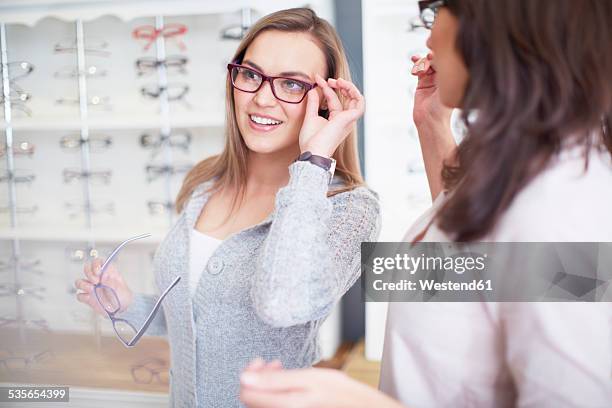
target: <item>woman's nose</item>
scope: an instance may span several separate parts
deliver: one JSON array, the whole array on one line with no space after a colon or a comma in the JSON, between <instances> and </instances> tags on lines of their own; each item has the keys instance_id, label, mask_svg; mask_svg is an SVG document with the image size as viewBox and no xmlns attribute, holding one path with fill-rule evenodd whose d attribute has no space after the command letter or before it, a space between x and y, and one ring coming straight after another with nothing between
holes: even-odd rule
<instances>
[{"instance_id":1,"label":"woman's nose","mask_svg":"<svg viewBox=\"0 0 612 408\"><path fill-rule=\"evenodd\" d=\"M431 32L430 35L428 37L426 41L426 45L430 50L432 49L431 38Z\"/></svg>"},{"instance_id":2,"label":"woman's nose","mask_svg":"<svg viewBox=\"0 0 612 408\"><path fill-rule=\"evenodd\" d=\"M273 93L271 88L271 84L267 81L265 81L260 88L255 94L253 99L256 104L262 106L272 106L276 104L276 99Z\"/></svg>"}]
</instances>

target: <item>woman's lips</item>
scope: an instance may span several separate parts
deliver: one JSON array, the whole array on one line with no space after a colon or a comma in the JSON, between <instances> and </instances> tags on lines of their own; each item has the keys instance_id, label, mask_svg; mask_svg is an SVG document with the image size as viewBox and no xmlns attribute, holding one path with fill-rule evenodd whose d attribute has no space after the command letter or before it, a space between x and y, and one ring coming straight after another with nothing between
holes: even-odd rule
<instances>
[{"instance_id":1,"label":"woman's lips","mask_svg":"<svg viewBox=\"0 0 612 408\"><path fill-rule=\"evenodd\" d=\"M247 115L247 120L251 129L252 129L259 132L269 132L275 130L281 125L284 123L282 122L278 124L272 124L266 125L257 123L252 120L250 115Z\"/></svg>"}]
</instances>

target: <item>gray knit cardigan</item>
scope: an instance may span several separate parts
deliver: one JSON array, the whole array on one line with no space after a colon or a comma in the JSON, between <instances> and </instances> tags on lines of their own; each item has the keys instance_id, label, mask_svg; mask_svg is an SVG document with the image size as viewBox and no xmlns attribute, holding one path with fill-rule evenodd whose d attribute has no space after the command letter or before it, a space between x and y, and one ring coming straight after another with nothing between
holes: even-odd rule
<instances>
[{"instance_id":1,"label":"gray knit cardigan","mask_svg":"<svg viewBox=\"0 0 612 408\"><path fill-rule=\"evenodd\" d=\"M163 301L163 313L158 313L147 334L168 336L171 351L170 394L171 407L241 407L239 399L239 374L251 360L259 356L266 360L279 359L286 368L308 367L319 360L317 336L318 328L344 293L353 285L359 275L361 241L376 241L380 227L380 209L376 194L363 186L327 198L328 176L324 170L308 162L297 162L290 165L290 182L277 193L274 211L265 221L227 237L211 256L201 277L193 299L189 291L189 236L208 198L211 182L204 183L196 189L178 219L156 251L153 265L158 289L164 290L178 274L183 278ZM145 319L157 297L137 294L133 305L121 316L138 325Z\"/></svg>"}]
</instances>

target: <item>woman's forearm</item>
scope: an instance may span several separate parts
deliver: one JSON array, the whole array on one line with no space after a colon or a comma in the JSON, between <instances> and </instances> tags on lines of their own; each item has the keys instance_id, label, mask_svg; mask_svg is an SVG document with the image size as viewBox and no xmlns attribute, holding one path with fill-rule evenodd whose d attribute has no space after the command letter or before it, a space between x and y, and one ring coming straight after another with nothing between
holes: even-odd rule
<instances>
[{"instance_id":1,"label":"woman's forearm","mask_svg":"<svg viewBox=\"0 0 612 408\"><path fill-rule=\"evenodd\" d=\"M424 164L432 199L434 201L443 189L443 183L441 173L445 160L452 159L457 146L450 127L450 123L446 122L433 123L425 123L417 124L417 129L419 137Z\"/></svg>"},{"instance_id":2,"label":"woman's forearm","mask_svg":"<svg viewBox=\"0 0 612 408\"><path fill-rule=\"evenodd\" d=\"M379 230L379 206L374 194L361 190L356 190L338 195L332 199L327 198L328 176L324 170L308 162L296 162L290 166L290 183L278 192L276 202L276 215L264 245L262 255L252 281L251 295L255 309L263 321L275 327L286 327L319 319L327 315L340 296L346 292L358 277L360 245L362 241L375 241Z\"/></svg>"}]
</instances>

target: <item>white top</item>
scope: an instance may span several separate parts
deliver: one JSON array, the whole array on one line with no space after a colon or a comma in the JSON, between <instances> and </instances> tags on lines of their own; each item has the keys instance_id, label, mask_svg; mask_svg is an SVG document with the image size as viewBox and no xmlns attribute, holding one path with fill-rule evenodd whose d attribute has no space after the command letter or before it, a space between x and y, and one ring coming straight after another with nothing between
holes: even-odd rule
<instances>
[{"instance_id":1,"label":"white top","mask_svg":"<svg viewBox=\"0 0 612 408\"><path fill-rule=\"evenodd\" d=\"M189 282L190 294L193 299L201 275L206 267L209 259L218 247L223 241L200 232L192 228L190 240Z\"/></svg>"},{"instance_id":2,"label":"white top","mask_svg":"<svg viewBox=\"0 0 612 408\"><path fill-rule=\"evenodd\" d=\"M413 303L389 303L380 386L381 390L411 407L612 407L612 303ZM588 170L584 173L584 161L574 149L564 153L519 193L494 230L484 241L533 242L570 242L587 241L612 242L612 163L609 152L593 152L590 158ZM405 240L411 241L428 223L434 211L445 199L442 195L407 233ZM424 241L449 241L448 237L434 225L426 233Z\"/></svg>"}]
</instances>

